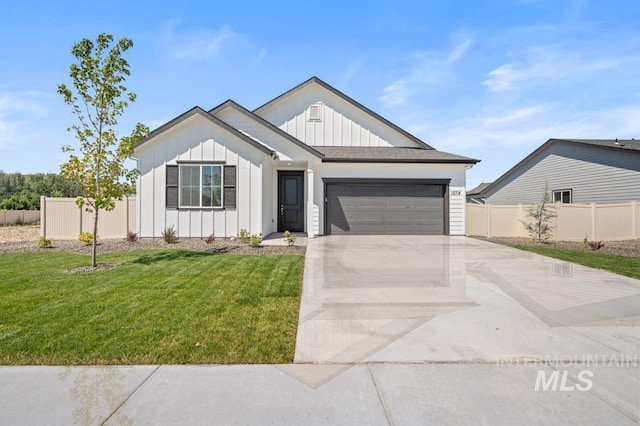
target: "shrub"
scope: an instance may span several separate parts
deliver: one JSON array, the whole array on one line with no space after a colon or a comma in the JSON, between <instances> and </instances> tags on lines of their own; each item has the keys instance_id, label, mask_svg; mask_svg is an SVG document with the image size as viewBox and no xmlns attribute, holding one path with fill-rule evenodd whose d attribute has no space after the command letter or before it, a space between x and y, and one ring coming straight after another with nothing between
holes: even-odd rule
<instances>
[{"instance_id":1,"label":"shrub","mask_svg":"<svg viewBox=\"0 0 640 426\"><path fill-rule=\"evenodd\" d=\"M17 226L24 226L25 224L24 220L20 217L18 217L15 224Z\"/></svg>"},{"instance_id":2,"label":"shrub","mask_svg":"<svg viewBox=\"0 0 640 426\"><path fill-rule=\"evenodd\" d=\"M588 243L588 244L591 249L595 251L600 249L605 246L604 242L602 241L592 241Z\"/></svg>"},{"instance_id":3,"label":"shrub","mask_svg":"<svg viewBox=\"0 0 640 426\"><path fill-rule=\"evenodd\" d=\"M138 239L138 234L131 231L128 231L126 235L126 241L128 241L130 243L136 242Z\"/></svg>"},{"instance_id":4,"label":"shrub","mask_svg":"<svg viewBox=\"0 0 640 426\"><path fill-rule=\"evenodd\" d=\"M291 231L286 230L283 234L285 243L289 246L293 246L294 245L297 238L297 235L294 233L289 232Z\"/></svg>"},{"instance_id":5,"label":"shrub","mask_svg":"<svg viewBox=\"0 0 640 426\"><path fill-rule=\"evenodd\" d=\"M78 240L87 244L92 244L93 242L93 233L89 232L81 232L78 238Z\"/></svg>"},{"instance_id":6,"label":"shrub","mask_svg":"<svg viewBox=\"0 0 640 426\"><path fill-rule=\"evenodd\" d=\"M51 239L47 239L46 237L40 237L39 241L38 239L37 247L40 248L50 248L52 247L52 243Z\"/></svg>"},{"instance_id":7,"label":"shrub","mask_svg":"<svg viewBox=\"0 0 640 426\"><path fill-rule=\"evenodd\" d=\"M250 236L249 239L249 244L253 247L258 247L261 245L262 241L262 233L258 233L260 234L255 234Z\"/></svg>"},{"instance_id":8,"label":"shrub","mask_svg":"<svg viewBox=\"0 0 640 426\"><path fill-rule=\"evenodd\" d=\"M162 231L161 235L165 242L168 244L176 243L178 241L177 232L173 226L170 227L166 228Z\"/></svg>"},{"instance_id":9,"label":"shrub","mask_svg":"<svg viewBox=\"0 0 640 426\"><path fill-rule=\"evenodd\" d=\"M215 237L214 233L212 233L205 239L205 243L208 244L210 244L214 242L215 241Z\"/></svg>"},{"instance_id":10,"label":"shrub","mask_svg":"<svg viewBox=\"0 0 640 426\"><path fill-rule=\"evenodd\" d=\"M246 243L250 243L251 236L247 230L245 229L241 229L238 237L242 242Z\"/></svg>"}]
</instances>

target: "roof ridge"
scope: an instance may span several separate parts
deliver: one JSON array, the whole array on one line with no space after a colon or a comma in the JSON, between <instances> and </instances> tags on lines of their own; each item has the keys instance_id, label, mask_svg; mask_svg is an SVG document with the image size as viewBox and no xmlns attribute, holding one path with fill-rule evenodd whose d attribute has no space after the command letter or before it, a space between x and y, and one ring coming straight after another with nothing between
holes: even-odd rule
<instances>
[{"instance_id":1,"label":"roof ridge","mask_svg":"<svg viewBox=\"0 0 640 426\"><path fill-rule=\"evenodd\" d=\"M189 118L195 115L199 115L207 119L243 140L258 149L272 156L276 155L276 152L263 144L256 139L251 138L246 135L227 123L209 113L199 106L195 106L179 115L173 119L154 130L133 147L137 148L147 142Z\"/></svg>"},{"instance_id":2,"label":"roof ridge","mask_svg":"<svg viewBox=\"0 0 640 426\"><path fill-rule=\"evenodd\" d=\"M262 105L252 111L254 114L259 115L260 111L267 108L270 104L274 104L289 96L295 92L300 90L312 83L315 83L357 108L363 112L399 133L403 135L419 146L424 146L428 149L436 149L389 120L360 103L317 77L313 76L308 79Z\"/></svg>"},{"instance_id":3,"label":"roof ridge","mask_svg":"<svg viewBox=\"0 0 640 426\"><path fill-rule=\"evenodd\" d=\"M228 106L234 107L242 113L279 135L283 137L301 148L306 150L319 158L323 158L323 154L315 149L311 146L306 144L288 133L279 128L263 118L245 108L241 105L231 99L227 100L212 109L207 113L215 117L215 114Z\"/></svg>"}]
</instances>

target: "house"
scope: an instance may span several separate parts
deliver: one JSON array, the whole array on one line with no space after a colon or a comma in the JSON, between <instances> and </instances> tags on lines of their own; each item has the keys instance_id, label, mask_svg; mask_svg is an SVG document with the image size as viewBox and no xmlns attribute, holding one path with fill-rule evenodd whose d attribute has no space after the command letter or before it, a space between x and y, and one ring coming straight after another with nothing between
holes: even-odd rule
<instances>
[{"instance_id":1,"label":"house","mask_svg":"<svg viewBox=\"0 0 640 426\"><path fill-rule=\"evenodd\" d=\"M196 106L156 129L134 149L140 175L137 185L137 228L141 237L159 237L165 228L174 226L180 237L235 237L243 228L251 233L269 233L287 230L312 236L334 234L414 234L465 235L465 171L479 160L439 151L317 78L313 77L251 112L231 99L208 111Z\"/></svg>"},{"instance_id":2,"label":"house","mask_svg":"<svg viewBox=\"0 0 640 426\"><path fill-rule=\"evenodd\" d=\"M482 194L485 188L491 184L490 182L486 183L481 183L477 186L471 189L466 192L467 202L468 203L484 204L484 199L481 198L481 194Z\"/></svg>"},{"instance_id":3,"label":"house","mask_svg":"<svg viewBox=\"0 0 640 426\"><path fill-rule=\"evenodd\" d=\"M619 203L640 200L640 141L628 140L550 139L493 182L489 184L482 184L466 193L469 202L496 204L523 204L539 202L546 184L554 202L567 203Z\"/></svg>"}]
</instances>

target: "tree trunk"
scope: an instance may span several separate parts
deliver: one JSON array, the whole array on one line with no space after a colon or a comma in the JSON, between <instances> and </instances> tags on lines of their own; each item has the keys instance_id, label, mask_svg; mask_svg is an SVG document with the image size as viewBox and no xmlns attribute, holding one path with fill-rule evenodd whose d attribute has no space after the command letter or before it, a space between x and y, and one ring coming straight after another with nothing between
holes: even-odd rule
<instances>
[{"instance_id":1,"label":"tree trunk","mask_svg":"<svg viewBox=\"0 0 640 426\"><path fill-rule=\"evenodd\" d=\"M96 208L94 208L94 225L93 230L92 253L92 266L93 268L97 267L97 241L98 219L98 214L99 210Z\"/></svg>"}]
</instances>

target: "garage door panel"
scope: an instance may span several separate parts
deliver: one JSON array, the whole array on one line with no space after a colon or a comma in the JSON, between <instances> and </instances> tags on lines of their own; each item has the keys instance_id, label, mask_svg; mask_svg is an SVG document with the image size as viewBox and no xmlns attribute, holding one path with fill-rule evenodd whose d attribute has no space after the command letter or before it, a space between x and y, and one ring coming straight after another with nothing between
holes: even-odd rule
<instances>
[{"instance_id":1,"label":"garage door panel","mask_svg":"<svg viewBox=\"0 0 640 426\"><path fill-rule=\"evenodd\" d=\"M334 184L328 184L327 189L327 216L328 232L332 234L348 233L355 234L371 234L376 235L383 234L408 235L413 234L440 235L444 234L444 185L438 185L335 184Z\"/></svg>"}]
</instances>

